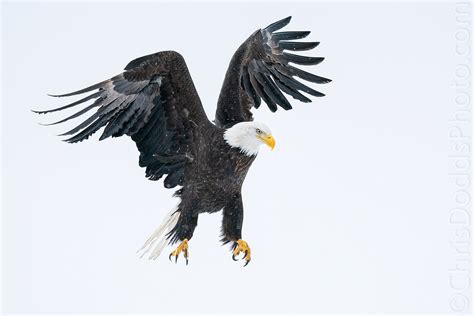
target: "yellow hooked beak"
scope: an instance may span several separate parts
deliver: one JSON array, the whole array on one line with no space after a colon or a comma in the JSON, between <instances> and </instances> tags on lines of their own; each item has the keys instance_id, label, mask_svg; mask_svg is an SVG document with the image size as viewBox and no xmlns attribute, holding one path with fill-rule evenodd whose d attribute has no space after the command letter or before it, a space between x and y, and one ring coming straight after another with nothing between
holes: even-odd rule
<instances>
[{"instance_id":1,"label":"yellow hooked beak","mask_svg":"<svg viewBox=\"0 0 474 316\"><path fill-rule=\"evenodd\" d=\"M273 150L275 146L275 140L272 135L268 135L266 136L262 136L259 138Z\"/></svg>"}]
</instances>

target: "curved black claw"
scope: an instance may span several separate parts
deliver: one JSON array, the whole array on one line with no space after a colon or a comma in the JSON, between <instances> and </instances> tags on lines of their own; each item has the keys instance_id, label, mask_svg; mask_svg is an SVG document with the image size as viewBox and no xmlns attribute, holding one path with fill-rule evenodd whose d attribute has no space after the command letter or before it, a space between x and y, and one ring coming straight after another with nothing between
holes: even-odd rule
<instances>
[{"instance_id":1,"label":"curved black claw","mask_svg":"<svg viewBox=\"0 0 474 316\"><path fill-rule=\"evenodd\" d=\"M172 263L172 256L174 256L174 255L175 254L171 253L170 252L169 259ZM175 262L176 264L177 262L178 256L175 256Z\"/></svg>"},{"instance_id":2,"label":"curved black claw","mask_svg":"<svg viewBox=\"0 0 474 316\"><path fill-rule=\"evenodd\" d=\"M237 261L239 260L235 258L235 254L233 254L232 257L233 261Z\"/></svg>"},{"instance_id":3,"label":"curved black claw","mask_svg":"<svg viewBox=\"0 0 474 316\"><path fill-rule=\"evenodd\" d=\"M248 265L248 263L252 260L249 259L248 261L247 259L244 265L244 267Z\"/></svg>"}]
</instances>

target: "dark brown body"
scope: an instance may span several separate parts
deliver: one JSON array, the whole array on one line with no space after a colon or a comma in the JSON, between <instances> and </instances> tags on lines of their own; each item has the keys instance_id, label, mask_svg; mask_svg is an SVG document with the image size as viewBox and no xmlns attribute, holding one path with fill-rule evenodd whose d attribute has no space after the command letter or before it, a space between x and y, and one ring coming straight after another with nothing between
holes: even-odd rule
<instances>
[{"instance_id":1,"label":"dark brown body","mask_svg":"<svg viewBox=\"0 0 474 316\"><path fill-rule=\"evenodd\" d=\"M224 129L213 129L212 134L205 140L211 143L199 145L200 149L193 158L192 168L185 169L185 178L190 180L185 182L184 186L175 194L182 198L177 210L181 214L178 223L170 234L170 242L191 238L197 224L199 213L210 213L217 212L223 209L223 225L222 230L224 242L234 241L240 238L243 218L243 210L241 194L241 188L247 173L255 157L242 154L239 149L229 146L224 139Z\"/></svg>"}]
</instances>

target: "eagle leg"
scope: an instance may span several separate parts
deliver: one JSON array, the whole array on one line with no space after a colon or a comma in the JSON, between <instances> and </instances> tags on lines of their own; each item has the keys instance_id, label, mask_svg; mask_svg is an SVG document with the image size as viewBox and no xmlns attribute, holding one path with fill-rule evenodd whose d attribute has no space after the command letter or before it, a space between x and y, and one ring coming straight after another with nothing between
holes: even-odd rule
<instances>
[{"instance_id":1,"label":"eagle leg","mask_svg":"<svg viewBox=\"0 0 474 316\"><path fill-rule=\"evenodd\" d=\"M244 253L244 257L241 259L245 260L245 262L244 266L245 266L250 262L251 258L251 250L247 242L241 239L238 239L235 243L235 247L233 251L232 259L237 262L236 256L238 256L241 252Z\"/></svg>"},{"instance_id":2,"label":"eagle leg","mask_svg":"<svg viewBox=\"0 0 474 316\"><path fill-rule=\"evenodd\" d=\"M170 262L173 255L175 258L175 263L177 263L178 258L181 252L183 252L183 255L186 261L186 265L188 265L189 252L188 251L188 239L184 239L179 245L169 256L169 258Z\"/></svg>"}]
</instances>

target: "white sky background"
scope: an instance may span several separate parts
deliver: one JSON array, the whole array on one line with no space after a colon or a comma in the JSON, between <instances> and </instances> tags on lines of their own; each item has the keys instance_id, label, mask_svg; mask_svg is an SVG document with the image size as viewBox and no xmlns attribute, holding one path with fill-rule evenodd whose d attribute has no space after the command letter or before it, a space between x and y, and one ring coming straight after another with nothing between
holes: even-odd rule
<instances>
[{"instance_id":1,"label":"white sky background","mask_svg":"<svg viewBox=\"0 0 474 316\"><path fill-rule=\"evenodd\" d=\"M446 138L447 107L455 94L451 84L454 68L454 3L367 3L356 4L342 3L219 4L153 3L5 4L3 10L2 136L3 156L3 303L6 312L436 312L449 312L447 211ZM177 201L160 183L145 180L133 142L126 138L98 142L96 138L73 146L54 136L72 126L40 127L37 122L51 122L64 115L36 116L28 110L60 106L72 99L50 99L45 93L67 93L118 74L132 58L171 48L184 55L208 115L213 117L218 95L229 60L237 47L256 29L293 14L288 30L312 30L308 39L322 42L312 53L328 58L310 70L334 80L331 84L317 87L328 95L307 105L293 101L294 111L272 114L263 105L254 116L271 127L278 143L274 153L264 147L248 175L243 191L245 215L243 235L253 249L253 260L246 268L231 260L231 253L219 243L221 214L201 215L190 248L190 266L170 264L166 254L156 262L139 259L135 252Z\"/></svg>"}]
</instances>

